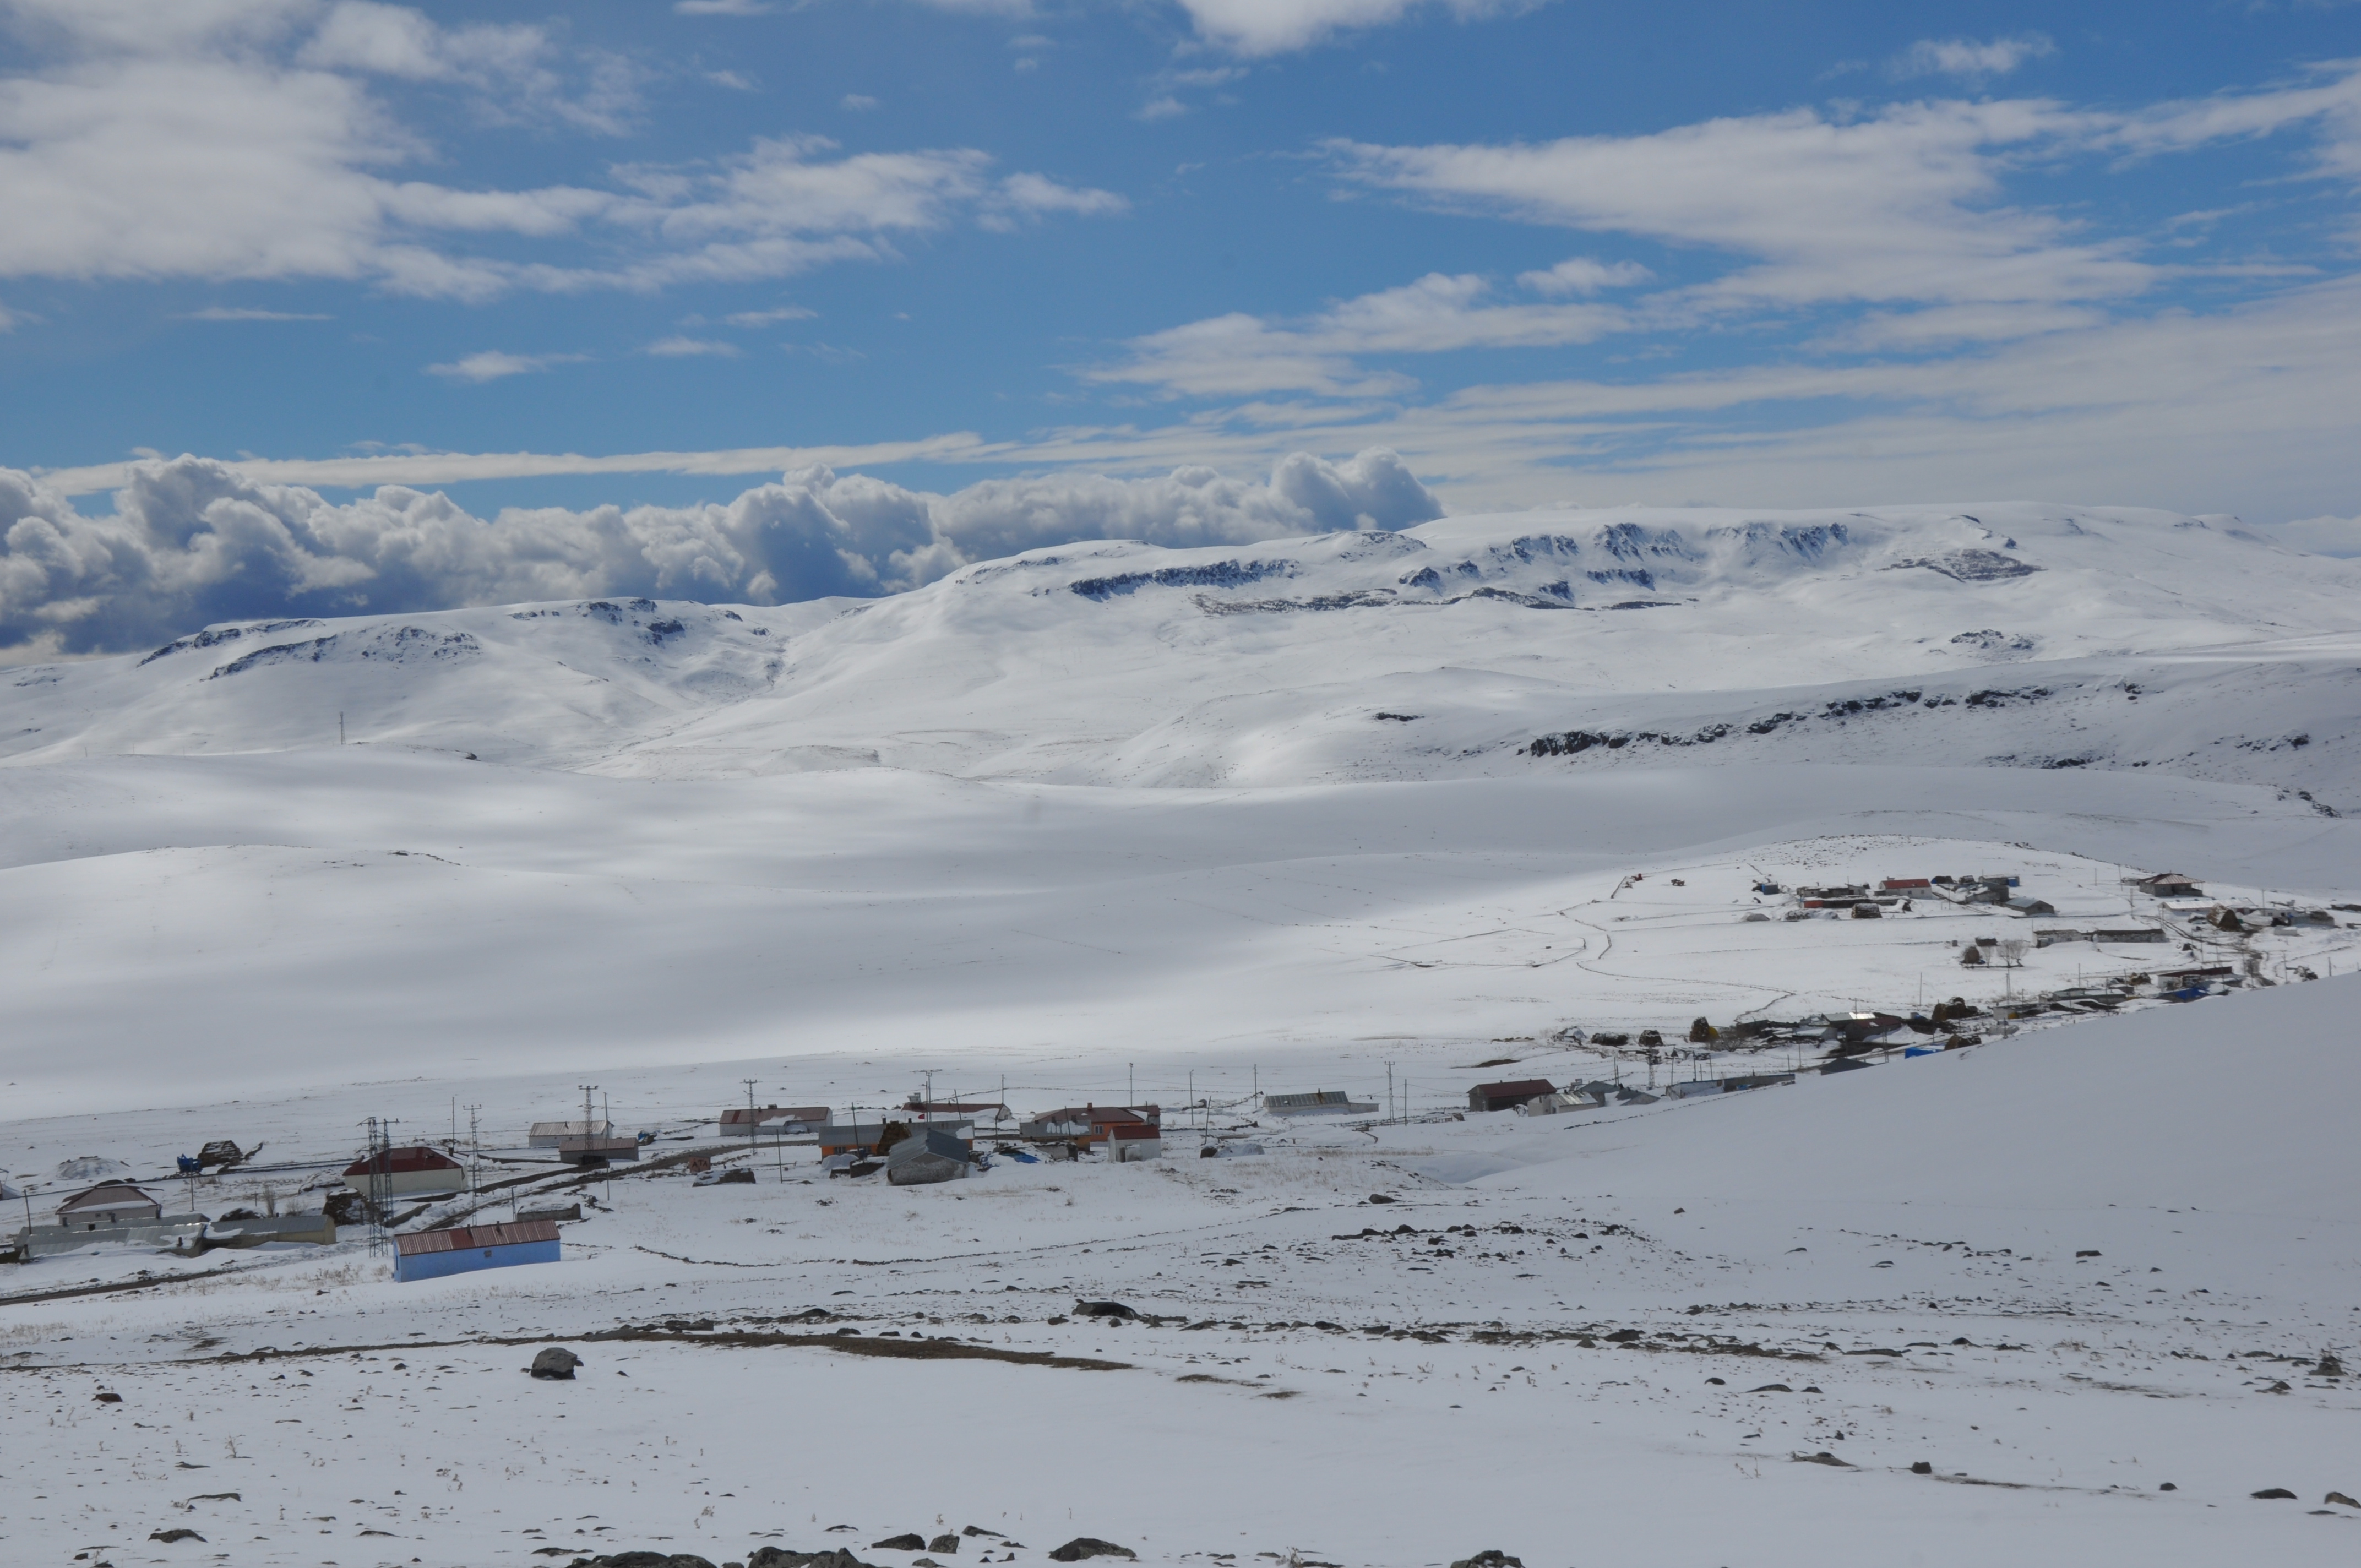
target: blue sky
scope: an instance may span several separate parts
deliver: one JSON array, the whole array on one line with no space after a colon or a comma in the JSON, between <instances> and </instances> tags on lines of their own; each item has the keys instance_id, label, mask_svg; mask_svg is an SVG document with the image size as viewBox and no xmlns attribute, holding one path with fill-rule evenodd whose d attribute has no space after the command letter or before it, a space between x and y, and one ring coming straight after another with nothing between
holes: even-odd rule
<instances>
[{"instance_id":1,"label":"blue sky","mask_svg":"<svg viewBox=\"0 0 2361 1568\"><path fill-rule=\"evenodd\" d=\"M1447 509L1699 500L1772 506L2014 495L2235 512L2340 546L2361 503L2352 409L2361 407L2361 7L2343 4L1600 5L1570 0L683 0L678 4L400 5L324 0L0 0L0 460L96 515L142 456L192 454L346 502L385 481L444 490L465 510L719 504L813 462L935 498L1019 481L1045 506L1060 477L1151 481L1196 465L1257 486L1293 452L1333 465L1385 447Z\"/></svg>"}]
</instances>

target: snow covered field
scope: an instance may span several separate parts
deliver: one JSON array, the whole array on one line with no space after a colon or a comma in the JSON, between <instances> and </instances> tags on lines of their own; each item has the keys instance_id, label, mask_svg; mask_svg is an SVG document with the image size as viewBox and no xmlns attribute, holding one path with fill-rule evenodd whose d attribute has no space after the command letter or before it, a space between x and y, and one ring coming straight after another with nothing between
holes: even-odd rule
<instances>
[{"instance_id":1,"label":"snow covered field","mask_svg":"<svg viewBox=\"0 0 2361 1568\"><path fill-rule=\"evenodd\" d=\"M1235 1126L1261 1090L1408 1091L1409 1125L1262 1124L1264 1156L1127 1166L999 1164L968 1182L908 1190L818 1177L809 1151L762 1152L757 1184L696 1189L675 1169L598 1182L560 1263L401 1286L366 1242L180 1259L89 1253L6 1271L0 1351L15 1501L0 1526L8 1561L522 1563L657 1546L735 1563L763 1544L911 1563L871 1541L979 1526L1042 1553L1083 1534L1167 1562L1441 1564L1490 1545L1543 1563L2351 1562L2361 1476L2347 1378L2323 1375L2361 1338L2351 1119L2361 894L2354 567L2277 552L2218 520L2027 506L1830 514L1534 514L1224 551L1093 544L983 565L899 599L770 609L605 601L209 630L148 655L15 671L0 694L0 971L7 980L0 1168L56 1196L63 1161L105 1155L152 1179L208 1137L266 1143L262 1164L342 1165L370 1115L438 1142L474 1112L492 1144L596 1092L666 1152L708 1147L718 1110L745 1099L876 1109L934 1084L1017 1106L1210 1100ZM2246 993L2082 1020L2051 1012L1974 1047L1749 1093L1543 1118L1452 1113L1487 1078L1666 1082L1813 1061L1799 1047L1647 1061L1565 1036L1771 1018L2014 1000L2180 965L2229 967ZM2011 875L2054 916L1921 894L1877 919L1793 918L1795 886ZM2166 869L2293 923L2225 932L2125 884ZM2021 967L1961 967L1962 945L2049 927L2164 927L2167 942L2028 947ZM571 1385L518 1370L549 1340L588 1358ZM214 1212L275 1182L237 1173L188 1193ZM1080 1299L1120 1299L1157 1322L1077 1320Z\"/></svg>"}]
</instances>

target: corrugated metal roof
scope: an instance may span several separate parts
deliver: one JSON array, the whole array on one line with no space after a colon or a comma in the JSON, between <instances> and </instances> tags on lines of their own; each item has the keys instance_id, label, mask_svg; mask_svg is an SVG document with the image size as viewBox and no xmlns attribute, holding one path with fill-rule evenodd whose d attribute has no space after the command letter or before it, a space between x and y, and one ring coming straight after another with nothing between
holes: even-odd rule
<instances>
[{"instance_id":1,"label":"corrugated metal roof","mask_svg":"<svg viewBox=\"0 0 2361 1568\"><path fill-rule=\"evenodd\" d=\"M390 1175L463 1169L460 1163L439 1151L423 1146L415 1146L387 1150L383 1164L376 1168ZM365 1177L371 1173L372 1162L367 1156L348 1166L342 1174L346 1177Z\"/></svg>"},{"instance_id":2,"label":"corrugated metal roof","mask_svg":"<svg viewBox=\"0 0 2361 1568\"><path fill-rule=\"evenodd\" d=\"M530 1220L506 1223L473 1226L401 1234L395 1238L399 1255L408 1255L556 1241L560 1236L556 1223L546 1220Z\"/></svg>"},{"instance_id":3,"label":"corrugated metal roof","mask_svg":"<svg viewBox=\"0 0 2361 1568\"><path fill-rule=\"evenodd\" d=\"M829 1107L782 1107L774 1105L758 1109L740 1107L724 1111L719 1119L722 1125L740 1125L751 1121L759 1124L775 1121L817 1123L827 1121L830 1114Z\"/></svg>"},{"instance_id":4,"label":"corrugated metal roof","mask_svg":"<svg viewBox=\"0 0 2361 1568\"><path fill-rule=\"evenodd\" d=\"M1111 1139L1126 1141L1140 1140L1156 1140L1160 1138L1160 1126L1144 1124L1111 1124L1106 1129Z\"/></svg>"},{"instance_id":5,"label":"corrugated metal roof","mask_svg":"<svg viewBox=\"0 0 2361 1568\"><path fill-rule=\"evenodd\" d=\"M159 1201L130 1182L117 1180L102 1182L82 1192L64 1200L58 1205L57 1212L85 1212L109 1209L130 1208L160 1209Z\"/></svg>"},{"instance_id":6,"label":"corrugated metal roof","mask_svg":"<svg viewBox=\"0 0 2361 1568\"><path fill-rule=\"evenodd\" d=\"M1516 1097L1530 1098L1549 1094L1554 1091L1554 1086L1546 1080L1509 1080L1475 1086L1473 1092L1493 1099Z\"/></svg>"}]
</instances>

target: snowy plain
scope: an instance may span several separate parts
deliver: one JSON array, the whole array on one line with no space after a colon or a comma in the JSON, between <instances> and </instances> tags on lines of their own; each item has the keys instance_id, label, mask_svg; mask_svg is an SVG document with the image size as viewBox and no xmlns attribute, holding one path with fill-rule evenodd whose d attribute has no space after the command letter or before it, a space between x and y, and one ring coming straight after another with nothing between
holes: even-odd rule
<instances>
[{"instance_id":1,"label":"snowy plain","mask_svg":"<svg viewBox=\"0 0 2361 1568\"><path fill-rule=\"evenodd\" d=\"M973 1524L1044 1550L1091 1534L1161 1562L1433 1564L1492 1545L1543 1563L2351 1562L2361 1463L2343 1358L2361 1331L2351 1110L2361 839L2354 826L2361 570L2276 550L2219 519L2018 505L1852 513L1533 513L1216 551L1091 543L982 565L897 599L764 608L631 599L204 629L145 655L9 671L0 710L0 961L11 1002L0 1170L54 1197L64 1161L100 1154L150 1178L217 1135L303 1169L350 1159L368 1115L438 1141L476 1115L495 1145L595 1092L662 1150L708 1147L721 1106L761 1099L877 1109L921 1083L1017 1105L1207 1099L1206 1123L1243 1127L1256 1090L1408 1091L1408 1125L1260 1124L1261 1157L1119 1167L1013 1164L924 1190L824 1179L807 1150L763 1151L755 1185L697 1189L674 1170L597 1183L562 1264L397 1287L369 1242L176 1259L85 1254L16 1269L0 1301L0 1387L22 1500L0 1525L10 1561L533 1563L653 1546L735 1563L763 1543L908 1563L872 1541ZM2064 1023L1792 1087L1558 1118L1451 1114L1487 1077L1651 1080L1802 1066L1794 1052L1648 1065L1558 1035L2013 998L2170 963L2230 963L2248 993ZM2012 874L2066 926L2170 925L2171 944L2039 948L2018 968L1961 969L1960 943L2030 928L2008 911L1924 897L1875 921L1791 920L1781 885ZM2169 869L2230 902L2323 912L2322 920L2225 935L2125 886ZM301 1172L194 1185L199 1208L294 1196ZM589 1358L571 1386L518 1371L544 1338ZM1074 1321L1074 1301L1111 1298L1162 1321Z\"/></svg>"}]
</instances>

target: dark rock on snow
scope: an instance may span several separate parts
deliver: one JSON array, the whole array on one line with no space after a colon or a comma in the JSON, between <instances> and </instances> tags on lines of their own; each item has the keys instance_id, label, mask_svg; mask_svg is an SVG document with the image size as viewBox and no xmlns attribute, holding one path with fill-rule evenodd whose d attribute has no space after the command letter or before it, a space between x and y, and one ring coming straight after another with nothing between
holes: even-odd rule
<instances>
[{"instance_id":1,"label":"dark rock on snow","mask_svg":"<svg viewBox=\"0 0 2361 1568\"><path fill-rule=\"evenodd\" d=\"M851 1552L839 1549L814 1553L800 1552L772 1546L765 1546L757 1550L748 1558L746 1568L873 1568L856 1558Z\"/></svg>"},{"instance_id":2,"label":"dark rock on snow","mask_svg":"<svg viewBox=\"0 0 2361 1568\"><path fill-rule=\"evenodd\" d=\"M171 1543L186 1540L192 1540L202 1542L207 1539L192 1530L184 1528L176 1528L151 1532L148 1539L153 1541Z\"/></svg>"},{"instance_id":3,"label":"dark rock on snow","mask_svg":"<svg viewBox=\"0 0 2361 1568\"><path fill-rule=\"evenodd\" d=\"M2325 1495L2323 1502L2327 1504L2336 1504L2361 1509L2361 1501L2342 1492L2332 1491Z\"/></svg>"},{"instance_id":4,"label":"dark rock on snow","mask_svg":"<svg viewBox=\"0 0 2361 1568\"><path fill-rule=\"evenodd\" d=\"M1122 1303L1112 1301L1078 1301L1073 1310L1073 1316L1129 1321L1136 1320L1141 1315L1133 1309Z\"/></svg>"},{"instance_id":5,"label":"dark rock on snow","mask_svg":"<svg viewBox=\"0 0 2361 1568\"><path fill-rule=\"evenodd\" d=\"M1048 1553L1052 1562L1071 1563L1104 1556L1136 1560L1137 1554L1129 1549L1093 1538L1078 1538Z\"/></svg>"},{"instance_id":6,"label":"dark rock on snow","mask_svg":"<svg viewBox=\"0 0 2361 1568\"><path fill-rule=\"evenodd\" d=\"M906 1532L872 1543L872 1549L912 1552L927 1550L927 1542L924 1537L913 1532Z\"/></svg>"},{"instance_id":7,"label":"dark rock on snow","mask_svg":"<svg viewBox=\"0 0 2361 1568\"><path fill-rule=\"evenodd\" d=\"M1495 1549L1487 1549L1467 1559L1455 1562L1450 1568L1524 1568L1521 1560Z\"/></svg>"},{"instance_id":8,"label":"dark rock on snow","mask_svg":"<svg viewBox=\"0 0 2361 1568\"><path fill-rule=\"evenodd\" d=\"M575 1370L583 1364L581 1358L564 1347L552 1346L543 1350L536 1354L529 1370L533 1378L547 1380L573 1380Z\"/></svg>"},{"instance_id":9,"label":"dark rock on snow","mask_svg":"<svg viewBox=\"0 0 2361 1568\"><path fill-rule=\"evenodd\" d=\"M960 1539L958 1535L950 1533L943 1533L937 1536L928 1543L927 1550L932 1552L956 1553L960 1547Z\"/></svg>"},{"instance_id":10,"label":"dark rock on snow","mask_svg":"<svg viewBox=\"0 0 2361 1568\"><path fill-rule=\"evenodd\" d=\"M2291 1491L2282 1487L2271 1487L2253 1492L2250 1496L2254 1498L2261 1500L2295 1500L2297 1495Z\"/></svg>"},{"instance_id":11,"label":"dark rock on snow","mask_svg":"<svg viewBox=\"0 0 2361 1568\"><path fill-rule=\"evenodd\" d=\"M1932 1475L1933 1467L1930 1462L1920 1461L1913 1463L1909 1469L1913 1475Z\"/></svg>"}]
</instances>

